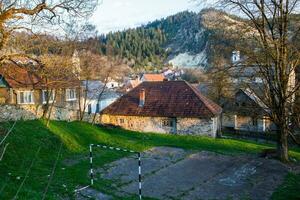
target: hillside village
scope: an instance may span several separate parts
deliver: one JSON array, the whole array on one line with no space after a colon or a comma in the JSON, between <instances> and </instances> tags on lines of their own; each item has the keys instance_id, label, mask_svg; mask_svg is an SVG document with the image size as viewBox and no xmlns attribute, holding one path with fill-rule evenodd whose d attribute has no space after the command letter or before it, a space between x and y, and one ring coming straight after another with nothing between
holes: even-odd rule
<instances>
[{"instance_id":1,"label":"hillside village","mask_svg":"<svg viewBox=\"0 0 300 200\"><path fill-rule=\"evenodd\" d=\"M222 129L243 133L247 132L274 133L277 129L268 116L269 109L264 103L261 91L245 87L245 83L249 84L262 85L261 79L252 68L247 72L231 79L232 89L232 95L216 103L207 97L208 95L209 82L189 83L183 79L184 69L167 68L159 73L140 73L133 78L125 77L117 81L110 77L105 80L84 80L71 72L67 79L59 80L52 80L47 84L39 74L26 70L18 65L10 64L1 68L1 85L2 121L13 120L28 120L43 118L46 106L52 107L49 119L74 121L83 119L90 122L95 115L96 123L120 126L126 129L148 132L161 132L181 134L179 121L180 117L195 118L204 118L208 113L212 113L207 119L212 119L211 123L198 121L187 126L187 129L203 124L204 130L200 128L189 133L183 130L182 134L206 135L205 129L214 130L212 136L216 138L217 132L221 135ZM161 119L154 120L156 124L152 125L141 124L136 118L125 118L141 116L146 117L161 117ZM233 52L231 60L233 64L239 62L240 56ZM110 119L105 115L121 116L115 119ZM146 129L135 128L133 124L138 124ZM206 106L206 108L196 108L197 104ZM27 59L22 65L32 64ZM156 126L156 128L147 129L148 126ZM187 94L187 90L195 94ZM296 125L295 132L299 129Z\"/></svg>"},{"instance_id":2,"label":"hillside village","mask_svg":"<svg viewBox=\"0 0 300 200\"><path fill-rule=\"evenodd\" d=\"M0 4L0 186L0 199L74 199L78 200L97 199L167 199L252 199L256 200L275 199L300 199L300 53L299 35L295 31L299 26L299 12L290 14L286 34L291 34L288 38L273 39L282 36L274 30L264 33L270 24L253 26L252 22L271 21L272 17L266 18L263 12L258 19L250 19L212 8L206 8L197 13L186 11L133 28L98 35L96 28L93 24L78 25L73 21L66 24L54 20L58 15L62 18L69 15L79 20L93 14L99 2L78 0L58 0L58 2L43 1L39 3L14 2L10 5L6 2ZM59 37L52 33L36 33L16 30L25 28L9 20L26 23L26 16L37 23L42 31L42 23L64 26L70 29L67 36ZM279 44L282 51L274 51ZM277 42L286 39L283 43Z\"/></svg>"}]
</instances>

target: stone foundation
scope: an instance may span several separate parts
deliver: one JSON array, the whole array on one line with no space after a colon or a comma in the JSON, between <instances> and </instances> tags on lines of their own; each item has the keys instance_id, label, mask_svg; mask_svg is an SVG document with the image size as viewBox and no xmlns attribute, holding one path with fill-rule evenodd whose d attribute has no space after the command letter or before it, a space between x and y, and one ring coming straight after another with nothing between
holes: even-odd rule
<instances>
[{"instance_id":1,"label":"stone foundation","mask_svg":"<svg viewBox=\"0 0 300 200\"><path fill-rule=\"evenodd\" d=\"M32 120L41 118L43 114L43 110L41 105L0 105L0 122L6 121L25 120ZM58 107L53 107L51 114L51 119L54 120L69 120L73 121L78 119L78 111L76 110Z\"/></svg>"},{"instance_id":2,"label":"stone foundation","mask_svg":"<svg viewBox=\"0 0 300 200\"><path fill-rule=\"evenodd\" d=\"M217 117L215 118L202 119L200 118L176 118L154 117L127 116L121 116L103 115L99 117L102 124L109 124L121 127L125 129L143 132L169 133L171 133L186 135L203 135L212 137L216 137L216 134L218 130L219 125L219 121ZM173 120L173 123L169 126L164 125L163 120Z\"/></svg>"}]
</instances>

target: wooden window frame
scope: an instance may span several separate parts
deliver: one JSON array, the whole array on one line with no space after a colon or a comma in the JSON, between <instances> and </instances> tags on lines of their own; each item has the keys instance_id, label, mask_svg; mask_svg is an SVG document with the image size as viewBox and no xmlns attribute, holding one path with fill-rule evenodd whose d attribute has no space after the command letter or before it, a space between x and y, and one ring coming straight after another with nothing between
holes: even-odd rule
<instances>
[{"instance_id":1,"label":"wooden window frame","mask_svg":"<svg viewBox=\"0 0 300 200\"><path fill-rule=\"evenodd\" d=\"M47 100L45 96L46 92L50 92L51 93L51 97L48 102L49 103L53 103L55 100L55 90L50 91L48 90L42 90L42 100L43 104L46 104L47 102Z\"/></svg>"},{"instance_id":2,"label":"wooden window frame","mask_svg":"<svg viewBox=\"0 0 300 200\"><path fill-rule=\"evenodd\" d=\"M66 101L76 101L77 99L76 93L76 89L72 88L68 88L70 89L66 89ZM73 95L71 95L71 91L73 91ZM70 97L73 96L72 98Z\"/></svg>"},{"instance_id":3,"label":"wooden window frame","mask_svg":"<svg viewBox=\"0 0 300 200\"><path fill-rule=\"evenodd\" d=\"M30 105L35 104L34 97L34 91L32 90L26 90L22 91L18 91L17 94L17 103L21 105ZM28 93L29 95L30 93L30 101L27 101L29 97ZM21 101L21 94L23 94L22 98L23 97Z\"/></svg>"}]
</instances>

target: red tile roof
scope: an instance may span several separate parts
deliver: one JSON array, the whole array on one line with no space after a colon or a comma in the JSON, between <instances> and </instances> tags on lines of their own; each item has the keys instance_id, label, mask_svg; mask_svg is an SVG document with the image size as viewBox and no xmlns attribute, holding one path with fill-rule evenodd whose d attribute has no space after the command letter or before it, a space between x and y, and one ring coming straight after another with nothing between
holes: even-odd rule
<instances>
[{"instance_id":1,"label":"red tile roof","mask_svg":"<svg viewBox=\"0 0 300 200\"><path fill-rule=\"evenodd\" d=\"M143 77L145 81L163 81L165 77L164 78L163 74L144 74Z\"/></svg>"},{"instance_id":2,"label":"red tile roof","mask_svg":"<svg viewBox=\"0 0 300 200\"><path fill-rule=\"evenodd\" d=\"M204 96L197 90L191 85L184 81L164 81L160 82L144 82L120 98L101 112L103 114L117 115L134 116L141 116L164 117L191 117L208 118L213 117L219 115L222 111L221 107L216 104ZM139 94L142 89L146 90L145 91L145 103L143 107L139 107Z\"/></svg>"},{"instance_id":3,"label":"red tile roof","mask_svg":"<svg viewBox=\"0 0 300 200\"><path fill-rule=\"evenodd\" d=\"M0 75L2 75L10 87L15 88L32 88L41 87L42 83L41 84L41 79L36 74L32 73L25 69L14 65L6 65L0 67Z\"/></svg>"},{"instance_id":4,"label":"red tile roof","mask_svg":"<svg viewBox=\"0 0 300 200\"><path fill-rule=\"evenodd\" d=\"M11 88L37 89L48 88L46 87L53 88L71 88L80 87L80 80L74 76L69 76L68 78L62 77L56 77L55 80L49 80L47 84L39 75L38 72L35 73L29 70L25 67L21 67L13 64L6 64L0 67L0 75L4 77L5 80Z\"/></svg>"}]
</instances>

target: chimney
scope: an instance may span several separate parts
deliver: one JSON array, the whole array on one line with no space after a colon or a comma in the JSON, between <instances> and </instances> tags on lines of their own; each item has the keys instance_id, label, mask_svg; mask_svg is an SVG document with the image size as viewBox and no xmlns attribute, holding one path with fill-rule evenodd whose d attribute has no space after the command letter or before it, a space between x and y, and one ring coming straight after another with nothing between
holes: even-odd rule
<instances>
[{"instance_id":1,"label":"chimney","mask_svg":"<svg viewBox=\"0 0 300 200\"><path fill-rule=\"evenodd\" d=\"M139 98L139 106L142 107L144 106L145 102L145 89L141 89L140 91Z\"/></svg>"}]
</instances>

